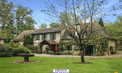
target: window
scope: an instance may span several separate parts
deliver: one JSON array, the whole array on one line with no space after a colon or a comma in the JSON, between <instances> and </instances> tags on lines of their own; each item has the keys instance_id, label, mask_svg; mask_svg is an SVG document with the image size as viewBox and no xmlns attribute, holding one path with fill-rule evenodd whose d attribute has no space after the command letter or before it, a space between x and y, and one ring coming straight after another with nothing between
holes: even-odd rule
<instances>
[{"instance_id":1,"label":"window","mask_svg":"<svg viewBox=\"0 0 122 73\"><path fill-rule=\"evenodd\" d=\"M56 39L56 35L57 34L54 33L50 34L50 39Z\"/></svg>"},{"instance_id":2,"label":"window","mask_svg":"<svg viewBox=\"0 0 122 73\"><path fill-rule=\"evenodd\" d=\"M47 39L47 34L42 34L41 37L42 40Z\"/></svg>"},{"instance_id":3,"label":"window","mask_svg":"<svg viewBox=\"0 0 122 73\"><path fill-rule=\"evenodd\" d=\"M40 35L35 35L35 40L40 40Z\"/></svg>"},{"instance_id":4,"label":"window","mask_svg":"<svg viewBox=\"0 0 122 73\"><path fill-rule=\"evenodd\" d=\"M68 44L67 49L68 50L70 51L70 46Z\"/></svg>"}]
</instances>

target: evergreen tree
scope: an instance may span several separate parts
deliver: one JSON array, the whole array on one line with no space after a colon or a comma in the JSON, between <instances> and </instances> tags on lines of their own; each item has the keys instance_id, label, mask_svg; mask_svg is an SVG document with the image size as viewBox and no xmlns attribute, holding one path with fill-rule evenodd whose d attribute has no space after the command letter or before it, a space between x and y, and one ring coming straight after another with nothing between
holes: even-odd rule
<instances>
[{"instance_id":1,"label":"evergreen tree","mask_svg":"<svg viewBox=\"0 0 122 73\"><path fill-rule=\"evenodd\" d=\"M33 45L33 37L29 35L27 35L24 40L23 46L24 45L25 46L29 45Z\"/></svg>"},{"instance_id":2,"label":"evergreen tree","mask_svg":"<svg viewBox=\"0 0 122 73\"><path fill-rule=\"evenodd\" d=\"M104 24L102 18L100 18L99 23L103 28L104 26Z\"/></svg>"}]
</instances>

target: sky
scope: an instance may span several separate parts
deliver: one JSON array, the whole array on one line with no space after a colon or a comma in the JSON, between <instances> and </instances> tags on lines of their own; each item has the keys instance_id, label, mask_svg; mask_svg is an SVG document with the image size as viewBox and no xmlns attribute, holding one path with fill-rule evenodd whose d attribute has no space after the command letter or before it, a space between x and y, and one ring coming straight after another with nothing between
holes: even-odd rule
<instances>
[{"instance_id":1,"label":"sky","mask_svg":"<svg viewBox=\"0 0 122 73\"><path fill-rule=\"evenodd\" d=\"M49 28L49 25L52 21L47 21L47 18L49 20L49 16L44 13L41 12L41 9L45 7L43 3L42 4L42 0L8 0L8 2L13 2L15 6L19 5L23 5L22 6L31 8L33 11L32 15L33 19L38 23L34 26L37 28L39 28L37 27L43 23L46 23L48 26ZM117 6L122 5L122 2L119 2L122 0L107 0L108 4L103 7L107 8L102 12L106 12L107 10L112 8L112 4L113 5ZM106 16L108 17L104 17L103 20L105 20L105 22L109 21L110 22L114 22L116 20L116 16ZM122 9L120 9L115 12L112 13L117 13L117 16L122 16Z\"/></svg>"}]
</instances>

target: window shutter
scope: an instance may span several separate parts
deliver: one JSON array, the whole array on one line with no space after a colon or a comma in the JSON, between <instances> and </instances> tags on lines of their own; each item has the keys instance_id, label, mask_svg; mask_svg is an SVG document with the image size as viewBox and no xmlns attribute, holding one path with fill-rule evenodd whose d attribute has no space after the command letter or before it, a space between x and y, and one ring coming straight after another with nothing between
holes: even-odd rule
<instances>
[{"instance_id":1,"label":"window shutter","mask_svg":"<svg viewBox=\"0 0 122 73\"><path fill-rule=\"evenodd\" d=\"M72 51L72 45L70 45L70 51Z\"/></svg>"},{"instance_id":2,"label":"window shutter","mask_svg":"<svg viewBox=\"0 0 122 73\"><path fill-rule=\"evenodd\" d=\"M64 49L66 52L66 46L67 48L66 44Z\"/></svg>"},{"instance_id":3,"label":"window shutter","mask_svg":"<svg viewBox=\"0 0 122 73\"><path fill-rule=\"evenodd\" d=\"M45 34L45 39L47 39L47 34Z\"/></svg>"},{"instance_id":4,"label":"window shutter","mask_svg":"<svg viewBox=\"0 0 122 73\"><path fill-rule=\"evenodd\" d=\"M52 34L50 34L50 39L52 39Z\"/></svg>"},{"instance_id":5,"label":"window shutter","mask_svg":"<svg viewBox=\"0 0 122 73\"><path fill-rule=\"evenodd\" d=\"M40 40L40 35L38 35L38 40Z\"/></svg>"},{"instance_id":6,"label":"window shutter","mask_svg":"<svg viewBox=\"0 0 122 73\"><path fill-rule=\"evenodd\" d=\"M56 32L54 35L54 39L56 39Z\"/></svg>"},{"instance_id":7,"label":"window shutter","mask_svg":"<svg viewBox=\"0 0 122 73\"><path fill-rule=\"evenodd\" d=\"M44 35L42 33L41 35L41 40L45 39L44 38Z\"/></svg>"},{"instance_id":8,"label":"window shutter","mask_svg":"<svg viewBox=\"0 0 122 73\"><path fill-rule=\"evenodd\" d=\"M37 35L35 35L35 40L37 40Z\"/></svg>"}]
</instances>

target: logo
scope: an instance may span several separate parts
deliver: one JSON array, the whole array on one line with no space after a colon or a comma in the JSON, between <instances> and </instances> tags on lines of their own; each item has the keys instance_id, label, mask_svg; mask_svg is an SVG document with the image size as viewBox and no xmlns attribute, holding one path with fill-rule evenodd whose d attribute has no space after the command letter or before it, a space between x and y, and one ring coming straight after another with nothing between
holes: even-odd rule
<instances>
[{"instance_id":1,"label":"logo","mask_svg":"<svg viewBox=\"0 0 122 73\"><path fill-rule=\"evenodd\" d=\"M53 69L53 73L69 73L69 69Z\"/></svg>"}]
</instances>

